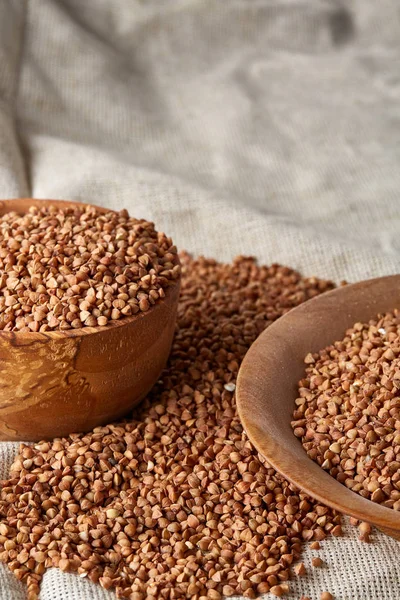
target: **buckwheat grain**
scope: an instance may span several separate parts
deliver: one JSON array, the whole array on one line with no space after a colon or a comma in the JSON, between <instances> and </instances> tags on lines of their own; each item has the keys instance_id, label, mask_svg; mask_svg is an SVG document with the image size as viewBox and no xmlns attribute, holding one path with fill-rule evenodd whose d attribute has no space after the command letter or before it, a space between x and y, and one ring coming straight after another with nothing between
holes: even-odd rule
<instances>
[{"instance_id":1,"label":"buckwheat grain","mask_svg":"<svg viewBox=\"0 0 400 600\"><path fill-rule=\"evenodd\" d=\"M166 290L181 274L176 248L168 237L156 231L152 222L130 218L127 211L102 213L94 207L60 208L56 205L43 208L31 208L22 216L12 211L0 216L0 329L7 331L38 332L74 329L84 327L104 326L113 321L147 310L164 296Z\"/></svg>"},{"instance_id":2,"label":"buckwheat grain","mask_svg":"<svg viewBox=\"0 0 400 600\"><path fill-rule=\"evenodd\" d=\"M400 314L395 310L365 323L357 323L347 331L344 338L316 354L306 356L306 374L299 384L299 397L296 401L292 424L295 436L300 437L309 456L349 489L374 502L395 510L400 510ZM360 531L362 540L369 541L370 526L364 524ZM331 531L335 535L340 535L342 529L336 527Z\"/></svg>"},{"instance_id":3,"label":"buckwheat grain","mask_svg":"<svg viewBox=\"0 0 400 600\"><path fill-rule=\"evenodd\" d=\"M115 589L118 597L139 600L217 599L236 594L250 599L270 590L286 593L291 563L299 557L304 541L324 538L341 518L302 493L276 473L256 452L242 428L236 410L233 385L244 353L262 330L291 308L333 286L329 283L300 277L296 272L282 266L259 267L252 259L241 257L228 266L204 258L194 261L184 254L182 288L176 333L169 364L151 394L128 420L31 447L24 445L12 466L9 479L0 483L0 558L27 585L33 600L44 571L52 566L81 575L107 589Z\"/></svg>"}]
</instances>

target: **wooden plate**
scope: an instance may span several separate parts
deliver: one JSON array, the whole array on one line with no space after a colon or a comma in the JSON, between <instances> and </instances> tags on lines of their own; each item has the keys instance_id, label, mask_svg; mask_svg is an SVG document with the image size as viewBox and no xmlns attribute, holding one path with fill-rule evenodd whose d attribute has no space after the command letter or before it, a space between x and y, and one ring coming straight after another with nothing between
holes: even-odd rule
<instances>
[{"instance_id":1,"label":"wooden plate","mask_svg":"<svg viewBox=\"0 0 400 600\"><path fill-rule=\"evenodd\" d=\"M297 392L297 383L303 376L305 369L304 358L308 352L316 352L337 340L342 339L345 331L355 323L368 321L379 313L386 312L400 307L400 274L361 282L336 289L313 299L292 310L265 330L250 348L242 364L238 377L236 394L239 414L244 428L255 447L278 472L314 498L339 511L378 526L381 530L400 540L400 513L372 502L351 491L332 477L308 457L299 440L294 436L290 423Z\"/></svg>"}]
</instances>

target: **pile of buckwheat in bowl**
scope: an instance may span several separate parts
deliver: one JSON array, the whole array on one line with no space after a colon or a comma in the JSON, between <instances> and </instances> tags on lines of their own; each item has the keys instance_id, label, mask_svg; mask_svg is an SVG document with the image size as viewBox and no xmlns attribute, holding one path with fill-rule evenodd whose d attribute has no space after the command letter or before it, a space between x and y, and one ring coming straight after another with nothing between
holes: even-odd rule
<instances>
[{"instance_id":1,"label":"pile of buckwheat in bowl","mask_svg":"<svg viewBox=\"0 0 400 600\"><path fill-rule=\"evenodd\" d=\"M290 268L274 265L265 268L242 256L229 265L182 255L183 275L176 333L168 366L145 401L126 420L86 432L29 446L23 444L6 480L0 483L0 558L27 587L29 600L38 598L40 582L47 569L54 567L77 574L108 589L114 588L118 597L136 600L178 599L215 600L236 594L250 599L269 591L277 597L287 594L291 569L300 556L303 543L310 542L315 550L328 534L341 535L340 515L302 493L270 467L254 449L241 425L235 405L235 382L241 360L260 332L293 307L333 287L330 282L303 278ZM173 260L174 251L165 240L165 254L158 259L163 268L146 281L159 292L174 273ZM141 237L144 229L151 238L152 227L135 222ZM306 566L300 562L292 570L299 576L306 574ZM329 592L321 592L320 600L333 600ZM321 567L323 562L315 556L310 566ZM62 280L56 276L57 289L64 290ZM113 232L119 231L117 223L128 217L119 215ZM48 323L47 317L39 320L39 328ZM20 287L13 295L24 294Z\"/></svg>"},{"instance_id":2,"label":"pile of buckwheat in bowl","mask_svg":"<svg viewBox=\"0 0 400 600\"><path fill-rule=\"evenodd\" d=\"M165 291L181 274L176 248L165 234L156 231L153 222L131 218L126 210L104 213L92 206L59 207L61 206L31 207L26 214L20 215L13 211L0 216L0 329L7 331L41 332L99 326L146 311L165 295Z\"/></svg>"},{"instance_id":3,"label":"pile of buckwheat in bowl","mask_svg":"<svg viewBox=\"0 0 400 600\"><path fill-rule=\"evenodd\" d=\"M293 416L292 426L296 436L300 438L309 456L346 487L375 503L399 511L400 507L400 312L395 310L364 323L357 323L347 331L344 338L319 352L305 356L306 370L305 376L299 383L299 396Z\"/></svg>"}]
</instances>

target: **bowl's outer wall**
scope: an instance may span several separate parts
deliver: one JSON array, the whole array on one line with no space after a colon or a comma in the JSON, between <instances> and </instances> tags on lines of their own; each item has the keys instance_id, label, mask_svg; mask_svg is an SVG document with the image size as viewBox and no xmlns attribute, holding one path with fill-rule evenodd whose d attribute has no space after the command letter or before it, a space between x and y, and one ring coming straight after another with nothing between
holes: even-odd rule
<instances>
[{"instance_id":1,"label":"bowl's outer wall","mask_svg":"<svg viewBox=\"0 0 400 600\"><path fill-rule=\"evenodd\" d=\"M27 441L64 436L70 433L88 431L94 427L121 418L146 395L157 380L168 359L174 333L180 285L179 281L167 290L166 296L145 313L122 320L115 326L39 334L0 332L0 440L22 440ZM30 205L45 202L29 199L0 202L0 214L6 211L15 210L23 213Z\"/></svg>"},{"instance_id":2,"label":"bowl's outer wall","mask_svg":"<svg viewBox=\"0 0 400 600\"><path fill-rule=\"evenodd\" d=\"M175 285L165 299L159 303L148 313L122 327L108 329L94 334L54 339L43 336L41 341L36 338L30 343L24 340L21 346L13 333L0 335L0 440L33 440L64 436L69 433L87 431L98 425L110 422L123 416L146 395L157 380L166 363L170 350L174 331L179 285Z\"/></svg>"},{"instance_id":3,"label":"bowl's outer wall","mask_svg":"<svg viewBox=\"0 0 400 600\"><path fill-rule=\"evenodd\" d=\"M297 383L305 374L304 358L308 352L316 352L337 340L342 339L345 331L358 321L364 322L373 318L379 313L390 311L400 306L400 274L341 287L317 297L292 310L265 330L251 347L242 363L237 382L237 401L240 418L249 437L258 450L277 471L315 498L339 511L376 524L394 536L400 529L400 513L373 503L352 492L329 475L310 459L293 433L290 423L297 392Z\"/></svg>"}]
</instances>

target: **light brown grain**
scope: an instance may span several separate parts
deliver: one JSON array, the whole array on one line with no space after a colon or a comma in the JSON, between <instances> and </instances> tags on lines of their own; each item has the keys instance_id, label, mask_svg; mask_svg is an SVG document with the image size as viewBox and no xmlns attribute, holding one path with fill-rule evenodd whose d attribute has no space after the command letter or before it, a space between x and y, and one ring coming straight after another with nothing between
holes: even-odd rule
<instances>
[{"instance_id":1,"label":"light brown grain","mask_svg":"<svg viewBox=\"0 0 400 600\"><path fill-rule=\"evenodd\" d=\"M165 295L165 289L179 277L180 268L176 260L177 251L170 238L156 231L152 222L130 218L127 211L101 213L97 208L88 206L62 207L58 206L32 207L23 216L12 211L0 216L0 329L7 331L36 332L75 329L83 327L105 326L109 322L146 311Z\"/></svg>"},{"instance_id":2,"label":"light brown grain","mask_svg":"<svg viewBox=\"0 0 400 600\"><path fill-rule=\"evenodd\" d=\"M400 313L395 310L365 323L357 323L347 331L343 339L313 355L306 357L306 377L301 380L292 423L295 435L301 438L308 455L340 482L351 490L374 502L395 510L400 510L400 436L398 432L400 428ZM340 525L332 530L333 535L341 535ZM369 531L364 531L361 538L368 542Z\"/></svg>"},{"instance_id":3,"label":"light brown grain","mask_svg":"<svg viewBox=\"0 0 400 600\"><path fill-rule=\"evenodd\" d=\"M333 512L307 497L273 470L254 449L242 428L236 410L233 385L244 353L262 330L292 307L330 287L316 279L306 280L285 266L258 267L252 259L240 257L231 265L222 265L210 259L194 261L183 255L183 279L177 329L169 364L151 394L128 420L31 447L23 446L0 490L0 521L5 535L0 544L1 557L21 580L30 584L34 574L39 582L45 569L53 566L76 573L108 589L115 589L119 597L199 600L237 594L251 599L274 588L287 594L291 563L299 557L304 541L325 537L338 522Z\"/></svg>"}]
</instances>

